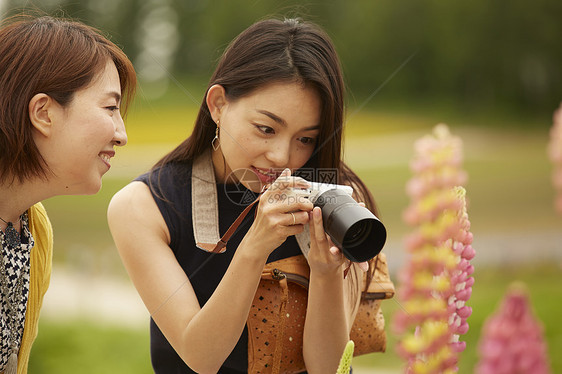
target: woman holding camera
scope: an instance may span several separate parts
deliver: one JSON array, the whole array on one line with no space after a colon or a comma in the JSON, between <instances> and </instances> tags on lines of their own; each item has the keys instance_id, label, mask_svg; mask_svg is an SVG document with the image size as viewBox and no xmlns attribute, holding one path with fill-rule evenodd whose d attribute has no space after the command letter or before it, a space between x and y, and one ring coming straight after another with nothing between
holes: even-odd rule
<instances>
[{"instance_id":1,"label":"woman holding camera","mask_svg":"<svg viewBox=\"0 0 562 374\"><path fill-rule=\"evenodd\" d=\"M248 334L246 323L264 265L302 253L294 237L309 224L311 240L308 258L310 277L303 343L304 359L308 373L334 373L349 336L359 300L362 273L354 263L350 277L341 276L349 263L324 232L320 210L305 199L286 199L289 189L308 187L308 182L293 175L301 170L312 170L307 179L317 182L319 171L335 173L339 183L353 186L358 198L371 210L375 209L371 195L363 183L342 161L342 133L344 113L344 85L338 57L328 36L315 25L294 20L264 20L253 25L241 33L226 49L210 81L191 136L156 164L152 170L118 192L111 201L108 213L109 225L125 266L151 315L151 349L152 363L156 373L246 373L248 369ZM212 254L209 247L199 243L201 234L213 220L218 220L218 232L223 233L264 187L268 187L255 207L230 238L227 251ZM202 195L197 183L202 183L209 192ZM216 199L205 200L215 193ZM217 212L207 207L218 206Z\"/></svg>"},{"instance_id":2,"label":"woman holding camera","mask_svg":"<svg viewBox=\"0 0 562 374\"><path fill-rule=\"evenodd\" d=\"M0 308L0 373L26 373L31 346L36 336L40 308L50 280L53 239L50 222L40 201L58 195L93 194L100 189L102 176L110 169L110 160L115 154L114 147L126 145L127 138L119 107L125 109L135 90L136 78L132 64L121 50L94 29L81 23L47 17L18 17L4 20L0 29Z\"/></svg>"}]
</instances>

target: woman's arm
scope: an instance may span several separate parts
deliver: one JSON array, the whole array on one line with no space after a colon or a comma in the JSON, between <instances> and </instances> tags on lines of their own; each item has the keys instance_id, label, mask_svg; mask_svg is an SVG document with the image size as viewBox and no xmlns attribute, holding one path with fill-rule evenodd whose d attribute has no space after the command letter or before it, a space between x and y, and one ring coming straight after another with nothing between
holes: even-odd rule
<instances>
[{"instance_id":1,"label":"woman's arm","mask_svg":"<svg viewBox=\"0 0 562 374\"><path fill-rule=\"evenodd\" d=\"M188 366L199 373L216 373L236 344L243 331L247 317L267 256L259 256L252 251L239 248L221 282L208 302L201 308L189 280L169 247L170 238L168 230L148 187L142 182L133 182L117 193L113 198L108 209L108 223L123 262L148 311L167 339Z\"/></svg>"},{"instance_id":2,"label":"woman's arm","mask_svg":"<svg viewBox=\"0 0 562 374\"><path fill-rule=\"evenodd\" d=\"M357 264L353 265L346 279L342 278L344 267L347 262L339 250L334 250L333 244L326 235L322 226L321 210L315 207L310 221L311 243L311 249L308 260L311 268L307 310L304 331L304 341L303 354L308 372L312 374L321 373L332 373L336 372L338 364L346 344L349 339L349 335L360 301L360 287L362 279L362 272Z\"/></svg>"},{"instance_id":3,"label":"woman's arm","mask_svg":"<svg viewBox=\"0 0 562 374\"><path fill-rule=\"evenodd\" d=\"M307 208L303 206L291 206L271 199L266 194L259 203L256 219L237 249L232 261L218 286L206 304L201 308L189 280L169 247L171 236L147 185L140 182L133 182L115 195L108 208L108 220L111 231L125 267L152 317L172 346L189 367L200 373L216 373L235 346L241 335L268 255L289 236L303 230L301 225L291 226L292 218L285 210L297 210ZM301 212L302 220L306 220L307 213Z\"/></svg>"}]
</instances>

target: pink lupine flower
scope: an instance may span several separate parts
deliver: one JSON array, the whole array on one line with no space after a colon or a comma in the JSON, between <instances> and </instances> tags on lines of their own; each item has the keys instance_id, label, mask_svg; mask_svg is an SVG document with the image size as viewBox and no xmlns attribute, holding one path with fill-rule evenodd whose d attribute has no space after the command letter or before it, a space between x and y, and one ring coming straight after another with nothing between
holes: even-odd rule
<instances>
[{"instance_id":1,"label":"pink lupine flower","mask_svg":"<svg viewBox=\"0 0 562 374\"><path fill-rule=\"evenodd\" d=\"M520 284L514 284L509 289L498 311L487 319L483 327L478 349L480 359L474 371L478 374L509 374L513 373L542 374L550 373L547 355L547 347L543 335L543 329L540 323L533 315L525 287Z\"/></svg>"},{"instance_id":2,"label":"pink lupine flower","mask_svg":"<svg viewBox=\"0 0 562 374\"><path fill-rule=\"evenodd\" d=\"M407 191L411 198L411 203L404 213L404 220L416 229L406 240L406 247L411 257L399 274L400 286L398 293L403 309L394 316L394 329L403 336L398 345L398 352L407 362L406 373L433 373L456 372L459 352L465 350L465 343L458 338L468 331L467 319L473 311L466 304L471 295L474 280L471 276L474 270L469 261L474 257L476 251L471 247L472 239L466 207L465 188L455 186L466 182L466 173L461 169L462 157L462 144L460 139L451 135L446 125L440 124L434 130L432 136L427 136L417 141L415 147L416 152L410 168L416 173L407 185Z\"/></svg>"},{"instance_id":3,"label":"pink lupine flower","mask_svg":"<svg viewBox=\"0 0 562 374\"><path fill-rule=\"evenodd\" d=\"M425 196L431 191L438 189L446 189L455 186L462 186L465 184L467 177L466 173L461 168L463 158L462 151L462 140L458 137L451 135L448 127L444 124L438 124L434 129L432 135L428 135L416 141L414 145L415 154L410 164L410 168L415 174L413 178L408 182L406 187L408 194L414 199L420 196Z\"/></svg>"},{"instance_id":4,"label":"pink lupine flower","mask_svg":"<svg viewBox=\"0 0 562 374\"><path fill-rule=\"evenodd\" d=\"M552 177L553 185L556 192L555 203L555 207L556 211L562 214L562 103L559 108L554 112L553 119L553 125L550 131L550 140L547 151L550 159L554 166Z\"/></svg>"}]
</instances>

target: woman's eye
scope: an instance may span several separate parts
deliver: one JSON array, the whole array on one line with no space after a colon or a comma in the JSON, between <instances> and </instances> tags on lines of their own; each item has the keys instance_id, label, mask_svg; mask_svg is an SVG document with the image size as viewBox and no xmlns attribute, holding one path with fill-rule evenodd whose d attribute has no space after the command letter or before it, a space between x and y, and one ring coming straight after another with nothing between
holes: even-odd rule
<instances>
[{"instance_id":1,"label":"woman's eye","mask_svg":"<svg viewBox=\"0 0 562 374\"><path fill-rule=\"evenodd\" d=\"M109 106L105 108L113 112L114 111L120 110L119 109L119 107L115 106Z\"/></svg>"},{"instance_id":2,"label":"woman's eye","mask_svg":"<svg viewBox=\"0 0 562 374\"><path fill-rule=\"evenodd\" d=\"M311 137L302 137L298 139L303 143L303 144L308 145L314 144L316 141L316 139Z\"/></svg>"},{"instance_id":3,"label":"woman's eye","mask_svg":"<svg viewBox=\"0 0 562 374\"><path fill-rule=\"evenodd\" d=\"M264 126L256 125L256 128L261 132L268 135L273 134L275 133L274 129L268 126Z\"/></svg>"}]
</instances>

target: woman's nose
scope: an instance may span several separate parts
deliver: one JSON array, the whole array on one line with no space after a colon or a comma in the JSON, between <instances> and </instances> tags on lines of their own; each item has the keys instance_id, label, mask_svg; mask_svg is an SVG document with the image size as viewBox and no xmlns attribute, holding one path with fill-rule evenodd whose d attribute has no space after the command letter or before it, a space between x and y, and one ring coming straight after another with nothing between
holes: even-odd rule
<instances>
[{"instance_id":1,"label":"woman's nose","mask_svg":"<svg viewBox=\"0 0 562 374\"><path fill-rule=\"evenodd\" d=\"M287 142L276 142L272 144L272 148L266 153L266 156L270 162L272 162L274 167L278 168L282 168L286 167L289 163L290 157L290 144Z\"/></svg>"},{"instance_id":2,"label":"woman's nose","mask_svg":"<svg viewBox=\"0 0 562 374\"><path fill-rule=\"evenodd\" d=\"M124 122L120 115L119 114L119 119L118 119L115 133L113 141L117 146L123 146L127 144L128 139Z\"/></svg>"}]
</instances>

